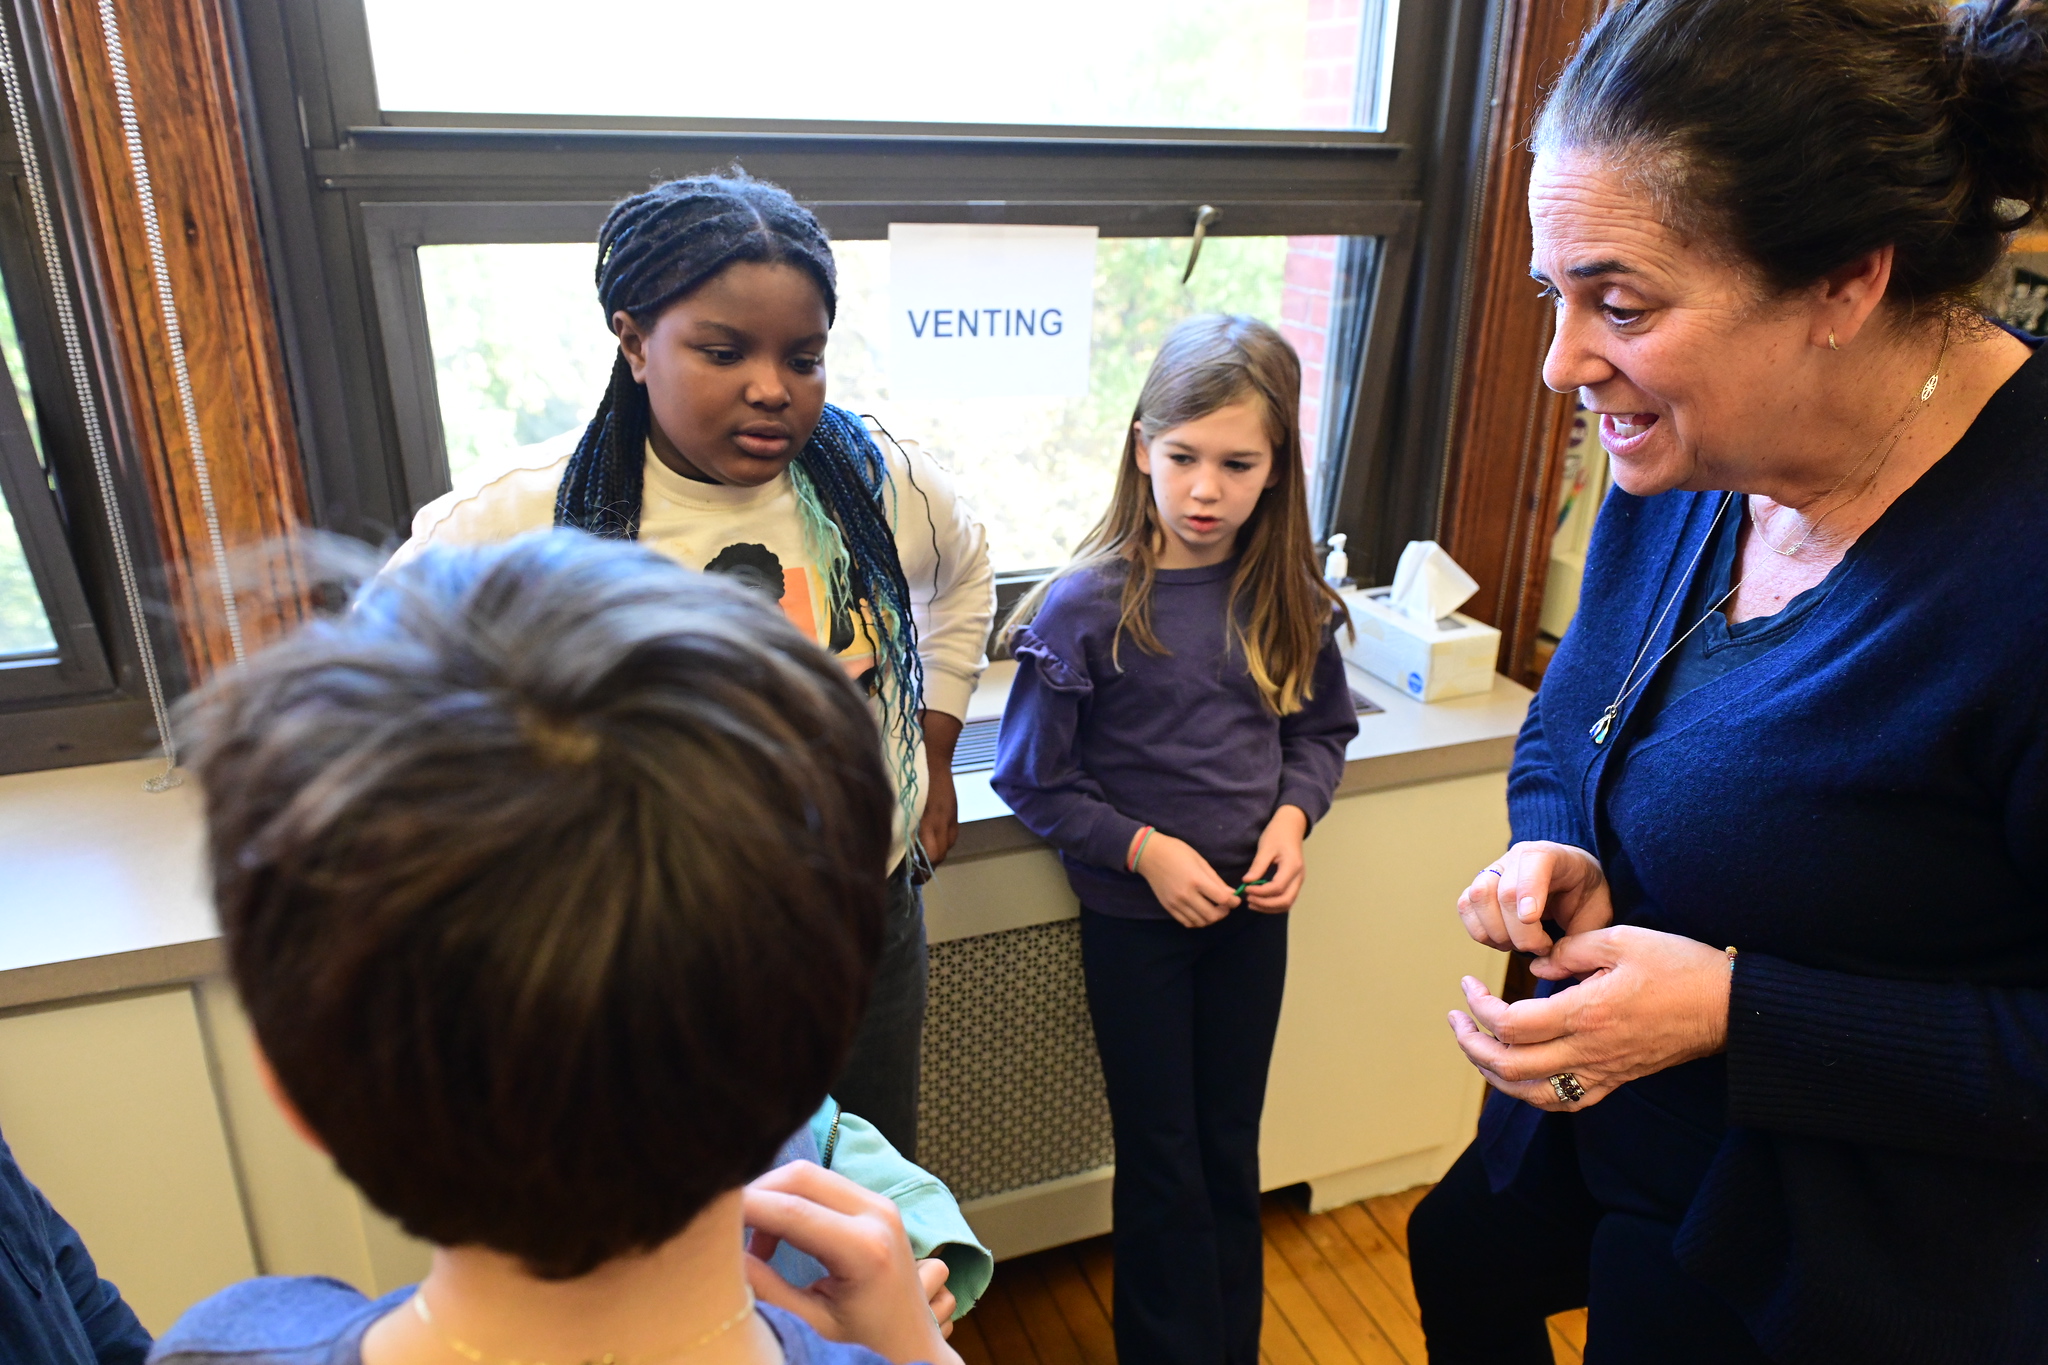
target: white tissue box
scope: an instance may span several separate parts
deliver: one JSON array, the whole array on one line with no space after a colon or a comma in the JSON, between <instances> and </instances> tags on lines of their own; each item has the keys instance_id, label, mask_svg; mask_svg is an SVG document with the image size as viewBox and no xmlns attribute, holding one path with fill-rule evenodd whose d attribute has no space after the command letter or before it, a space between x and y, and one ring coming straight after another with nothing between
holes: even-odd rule
<instances>
[{"instance_id":1,"label":"white tissue box","mask_svg":"<svg viewBox=\"0 0 2048 1365\"><path fill-rule=\"evenodd\" d=\"M1415 699L1426 702L1490 691L1500 644L1500 631L1455 611L1432 626L1423 626L1388 606L1391 587L1344 591L1342 595L1351 612L1355 638L1340 630L1338 636L1345 658Z\"/></svg>"}]
</instances>

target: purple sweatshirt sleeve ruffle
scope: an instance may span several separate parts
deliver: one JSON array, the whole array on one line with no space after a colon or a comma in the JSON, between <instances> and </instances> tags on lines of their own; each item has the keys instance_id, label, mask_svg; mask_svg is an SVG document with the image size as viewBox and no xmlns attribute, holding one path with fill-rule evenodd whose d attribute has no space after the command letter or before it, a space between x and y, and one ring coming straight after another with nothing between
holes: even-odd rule
<instances>
[{"instance_id":1,"label":"purple sweatshirt sleeve ruffle","mask_svg":"<svg viewBox=\"0 0 2048 1365\"><path fill-rule=\"evenodd\" d=\"M1028 626L1015 633L1013 649L1019 663L999 734L997 766L990 782L1025 827L1071 857L1098 867L1122 870L1131 842L1143 824L1115 810L1098 783L1079 763L1077 740L1082 714L1094 691L1089 674Z\"/></svg>"},{"instance_id":2,"label":"purple sweatshirt sleeve ruffle","mask_svg":"<svg viewBox=\"0 0 2048 1365\"><path fill-rule=\"evenodd\" d=\"M1013 636L1012 652L1020 664L1027 660L1036 666L1040 679L1046 687L1058 692L1084 696L1092 694L1093 684L1084 671L1068 663L1054 647L1026 625L1018 629Z\"/></svg>"}]
</instances>

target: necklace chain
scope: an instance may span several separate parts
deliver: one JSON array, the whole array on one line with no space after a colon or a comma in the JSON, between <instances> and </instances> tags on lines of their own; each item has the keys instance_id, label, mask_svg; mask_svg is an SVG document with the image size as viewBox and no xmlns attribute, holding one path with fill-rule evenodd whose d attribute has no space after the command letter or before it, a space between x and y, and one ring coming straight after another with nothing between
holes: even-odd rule
<instances>
[{"instance_id":1,"label":"necklace chain","mask_svg":"<svg viewBox=\"0 0 2048 1365\"><path fill-rule=\"evenodd\" d=\"M1712 540L1734 494L1723 501L1676 590L1659 615L1614 700L1601 714L1589 731L1594 744L1599 747L1606 742L1620 708L1635 691L1646 685L1654 675L1658 666L1733 596L1745 579L1740 578L1718 599L1645 670L1639 681L1636 675L1664 620L1687 590L1700 558Z\"/></svg>"},{"instance_id":2,"label":"necklace chain","mask_svg":"<svg viewBox=\"0 0 2048 1365\"><path fill-rule=\"evenodd\" d=\"M585 1359L580 1365L650 1365L700 1349L721 1337L743 1322L756 1310L756 1299L750 1288L744 1306L738 1311L692 1341L645 1355L628 1357L610 1351ZM449 1351L475 1365L547 1365L546 1361L491 1357L478 1348L444 1331L434 1318L426 1302L423 1287L416 1290L410 1301L416 1315L440 1340Z\"/></svg>"},{"instance_id":3,"label":"necklace chain","mask_svg":"<svg viewBox=\"0 0 2048 1365\"><path fill-rule=\"evenodd\" d=\"M1636 676L1665 619L1689 589L1694 572L1730 504L1724 500L1674 593L1660 612L1612 703L1602 711L1588 732L1595 746L1605 745L1621 708L1632 694L1648 684L1659 666L1737 593L1748 575L1744 574L1643 671L1640 679ZM1871 460L1878 457L1878 472L1902 438L1907 426L1932 398L1941 379L1941 367L1950 345L1950 325L1945 321L1941 348L1934 368L1917 393L1918 405L1910 404L1883 439L1818 501L1826 504ZM1758 537L1766 547L1781 556L1796 556L1825 518L1839 508L1830 508L1812 521L1797 543L1785 549L1772 543L1747 496L1741 495Z\"/></svg>"},{"instance_id":4,"label":"necklace chain","mask_svg":"<svg viewBox=\"0 0 2048 1365\"><path fill-rule=\"evenodd\" d=\"M1814 505L1821 506L1829 503L1856 474L1876 458L1878 467L1872 473L1870 484L1874 483L1913 419L1933 397L1941 377L1941 367L1950 344L1950 326L1945 322L1942 343L1933 372L1928 375L1917 394L1918 406L1910 403L1885 436ZM1830 507L1808 522L1804 534L1789 547L1782 547L1772 542L1752 502L1744 498L1749 518L1760 541L1770 550L1782 557L1795 557L1818 530L1821 523L1836 511L1854 501L1854 497L1835 507ZM1867 484L1856 496L1869 490Z\"/></svg>"}]
</instances>

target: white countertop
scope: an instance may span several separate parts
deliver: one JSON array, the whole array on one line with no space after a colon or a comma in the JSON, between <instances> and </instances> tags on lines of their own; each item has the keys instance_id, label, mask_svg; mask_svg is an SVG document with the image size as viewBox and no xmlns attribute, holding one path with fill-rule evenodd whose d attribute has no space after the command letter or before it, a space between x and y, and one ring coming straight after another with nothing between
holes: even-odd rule
<instances>
[{"instance_id":1,"label":"white countertop","mask_svg":"<svg viewBox=\"0 0 2048 1365\"><path fill-rule=\"evenodd\" d=\"M153 760L0 776L0 1008L187 980L221 969L219 938L206 885L200 793L192 782L162 793L145 792L143 782L161 769ZM1499 676L1488 694L1422 705L1354 669L1351 685L1385 709L1362 717L1339 795L1506 768L1531 693ZM1037 843L990 788L986 771L958 776L963 836L954 856L963 859ZM1015 665L992 666L970 708L970 720L1000 715Z\"/></svg>"},{"instance_id":2,"label":"white countertop","mask_svg":"<svg viewBox=\"0 0 2048 1365\"><path fill-rule=\"evenodd\" d=\"M161 761L145 760L0 776L0 1006L147 984L160 976L165 957L180 964L172 977L207 970L218 961L218 933L205 877L200 792L190 781L162 793L147 792L142 783L162 771ZM154 964L134 960L137 954L156 958Z\"/></svg>"},{"instance_id":3,"label":"white countertop","mask_svg":"<svg viewBox=\"0 0 2048 1365\"><path fill-rule=\"evenodd\" d=\"M1488 693L1424 704L1347 663L1350 685L1383 709L1359 717L1359 733L1346 750L1347 769L1338 795L1508 767L1514 743L1533 693L1499 674ZM967 857L1038 842L1019 826L983 771L956 775L962 831L959 853ZM1000 716L1017 665L1005 662L991 665L969 708L969 721Z\"/></svg>"}]
</instances>

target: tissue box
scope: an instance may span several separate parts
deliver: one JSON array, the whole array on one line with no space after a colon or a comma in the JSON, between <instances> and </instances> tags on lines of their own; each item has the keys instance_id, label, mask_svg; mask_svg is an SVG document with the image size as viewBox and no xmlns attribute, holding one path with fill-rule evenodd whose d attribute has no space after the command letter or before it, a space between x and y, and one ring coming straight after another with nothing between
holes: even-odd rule
<instances>
[{"instance_id":1,"label":"tissue box","mask_svg":"<svg viewBox=\"0 0 2048 1365\"><path fill-rule=\"evenodd\" d=\"M1340 629L1338 636L1345 658L1415 699L1427 702L1490 691L1500 644L1500 631L1457 612L1426 627L1387 606L1391 587L1346 591L1342 595L1352 614L1355 640Z\"/></svg>"}]
</instances>

